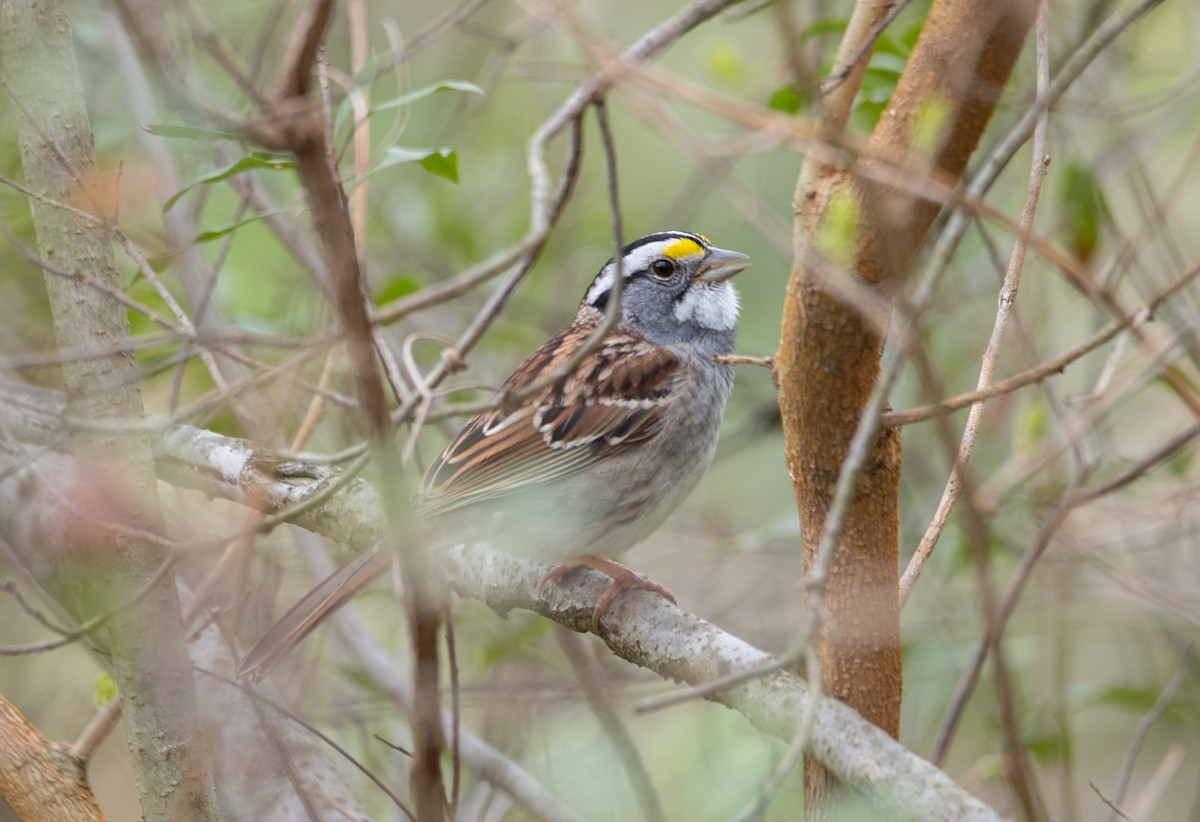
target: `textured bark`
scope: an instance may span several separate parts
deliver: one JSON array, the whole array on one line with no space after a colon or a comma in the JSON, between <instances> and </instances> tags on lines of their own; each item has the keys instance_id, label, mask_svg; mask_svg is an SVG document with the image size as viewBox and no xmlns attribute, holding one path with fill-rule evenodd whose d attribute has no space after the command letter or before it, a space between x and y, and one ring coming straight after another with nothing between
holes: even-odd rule
<instances>
[{"instance_id":1,"label":"textured bark","mask_svg":"<svg viewBox=\"0 0 1200 822\"><path fill-rule=\"evenodd\" d=\"M63 493L70 503L58 524L60 540L14 544L47 586L80 621L133 601L93 633L92 640L109 655L113 677L125 699L126 729L144 815L149 820L217 818L210 768L197 731L196 703L176 592L171 575L164 575L142 598L135 597L152 580L167 557L153 542L135 537L133 529L155 530L161 526L153 462L147 437L112 429L70 432L70 443L81 462ZM110 295L120 289L109 237L103 223L80 212L102 213L108 208L96 189L94 148L65 5L57 0L3 0L0 4L0 64L18 124L18 139L27 185L34 194L31 205L58 346L75 351L128 350L129 326L124 307ZM133 422L142 416L137 369L130 354L71 359L61 366L69 413L73 419Z\"/></svg>"},{"instance_id":2,"label":"textured bark","mask_svg":"<svg viewBox=\"0 0 1200 822\"><path fill-rule=\"evenodd\" d=\"M84 764L72 758L66 745L53 743L37 728L30 724L12 704L0 696L0 796L23 822L102 822L106 818L97 805L86 779Z\"/></svg>"},{"instance_id":3,"label":"textured bark","mask_svg":"<svg viewBox=\"0 0 1200 822\"><path fill-rule=\"evenodd\" d=\"M828 276L851 276L881 299L875 310L888 306L892 289L911 264L941 205L918 193L917 177L923 174L953 185L963 172L1007 81L1033 17L1025 2L937 0L892 99L857 162L850 168L802 176L796 199L796 257L785 304L777 374L788 465L797 500L806 570L812 565L849 443L879 374L882 317L844 303L828 288ZM902 685L898 597L898 493L901 459L899 435L886 429L876 436L860 475L826 581L826 610L817 639L826 689L894 737L898 735ZM848 259L839 261L852 274L833 273L817 247L830 202L849 203L854 241ZM810 810L818 813L828 797L828 776L822 768L808 767L806 789ZM928 143L916 138L922 129L939 120L945 125Z\"/></svg>"}]
</instances>

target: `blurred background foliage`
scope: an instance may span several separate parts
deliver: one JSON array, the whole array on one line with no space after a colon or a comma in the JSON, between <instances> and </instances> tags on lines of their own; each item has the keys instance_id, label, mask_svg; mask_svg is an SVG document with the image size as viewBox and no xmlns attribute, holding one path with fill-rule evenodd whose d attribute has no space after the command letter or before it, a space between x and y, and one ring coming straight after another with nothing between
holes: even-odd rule
<instances>
[{"instance_id":1,"label":"blurred background foliage","mask_svg":"<svg viewBox=\"0 0 1200 822\"><path fill-rule=\"evenodd\" d=\"M351 79L345 19L336 21L327 42L335 103L350 84L368 91L373 106L365 263L378 309L448 278L520 238L529 223L526 141L596 63L585 42L622 49L675 10L673 3L546 4L492 0L393 69L383 65L397 38L410 43L446 11L436 4L368 2L372 52L365 71ZM1005 634L1022 726L1053 819L1094 819L1108 813L1089 784L1110 794L1138 723L1176 672L1200 622L1199 474L1190 443L1141 480L1071 515L1054 536ZM78 3L72 19L99 156L98 192L193 318L173 260L180 250L163 231L164 205L175 192L214 279L208 311L251 360L250 374L290 363L258 388L271 416L256 421L284 447L300 422L321 369L333 314L313 280L220 170L251 179L297 233L312 234L295 174L282 158L203 137L170 91L145 97L120 20L100 5ZM454 609L464 721L534 773L589 819L633 819L642 815L621 761L577 685L578 675L601 682L633 736L671 819L726 819L752 800L784 749L723 708L700 703L635 717L632 706L671 687L609 655L592 637L578 639L587 668L577 673L556 642L557 627L524 612L501 619L477 602ZM1200 209L1196 5L1169 1L1116 41L1055 108L1049 130L1050 171L1035 229L1080 264L1130 312L1200 258L1193 217ZM989 524L994 578L1002 586L1084 464L1093 483L1118 474L1195 420L1160 377L1169 365L1197 387L1197 288L1189 288L1159 311L1142 344L1131 339L1088 355L1052 381L991 401L969 474ZM736 281L744 300L738 350L751 356L774 353L791 256L790 200L801 157L796 150L662 91L630 82L610 96L626 241L658 229L689 228L751 255L755 265ZM742 366L714 469L677 516L627 559L676 594L683 607L772 652L785 648L800 622L798 532L769 372ZM676 43L659 62L666 74L729 98L805 117L812 114L814 82L827 73L845 20L842 3L776 1L736 9ZM589 115L582 178L539 262L454 380L450 401L477 399L571 317L584 288L612 251L603 154ZM928 756L957 679L981 633L977 585L965 539L953 519L904 612L905 688L902 742ZM974 388L1012 236L984 218L968 233L920 330L946 396ZM374 737L403 741L407 724L371 682L355 677L322 631L276 675L282 689L383 777L401 785L399 755ZM245 71L269 89L293 12L289 4L215 1L165 12L196 89L234 110L251 106L204 44L199 20ZM0 193L0 368L37 383L56 384L54 343L26 198L9 188ZM1200 680L1190 671L1146 736L1126 801L1158 820L1200 819ZM1016 373L1076 345L1110 319L1045 260L1031 253L999 374ZM52 738L73 738L93 711L94 659L78 646L49 655L7 659L0 668L0 689ZM203 404L215 387L189 347L167 338L154 320L131 311L148 412L248 437L227 403ZM953 777L1005 813L1017 812L1002 777L992 679L982 677L944 764ZM928 522L949 472L949 460L933 424L905 429L901 554L905 562ZM883 110L929 5L914 1L882 36L856 103L852 129L865 135ZM396 351L411 334L458 335L497 285L494 280L454 300L405 317L387 329ZM1052 72L1117 4L1068 0L1050 8ZM92 765L93 786L113 819L137 816L125 747L113 739ZM247 573L261 587L279 586L281 604L303 590L307 577L284 534L273 534ZM216 534L239 517L232 508L163 486L177 534ZM336 452L359 438L345 369L331 383L334 403L306 450ZM1033 49L1029 43L980 153L987 151L1034 97ZM1032 161L1026 147L987 196L991 206L1016 219ZM381 640L399 652L401 611L384 587L359 598ZM128 259L118 252L126 293L159 315L170 311ZM22 179L11 111L0 105L0 174ZM468 774L465 790L480 818L521 818ZM0 642L37 640L41 631L4 600ZM767 819L796 819L801 804L796 776L769 803ZM910 372L890 398L898 410L934 399ZM431 459L459 420L424 429L416 461ZM250 603L242 625L252 639L270 619L262 604ZM151 147L167 152L181 183L170 193ZM397 813L364 785L365 802L380 819ZM435 363L440 345L417 341L417 362ZM341 120L336 143L348 148L352 122ZM552 168L562 168L563 138L549 151ZM441 84L444 88L399 105L386 104Z\"/></svg>"}]
</instances>

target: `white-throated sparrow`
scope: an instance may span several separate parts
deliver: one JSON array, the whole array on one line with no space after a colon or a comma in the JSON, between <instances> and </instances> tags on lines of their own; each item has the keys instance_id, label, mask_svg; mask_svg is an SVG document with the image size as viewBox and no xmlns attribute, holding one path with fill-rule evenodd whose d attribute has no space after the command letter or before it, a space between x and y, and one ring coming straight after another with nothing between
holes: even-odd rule
<instances>
[{"instance_id":1,"label":"white-throated sparrow","mask_svg":"<svg viewBox=\"0 0 1200 822\"><path fill-rule=\"evenodd\" d=\"M458 541L478 539L513 554L560 563L548 580L581 563L611 576L614 582L595 605L594 628L617 593L627 587L647 588L674 600L668 591L605 557L620 555L654 531L694 487L712 460L723 413L733 384L733 367L715 362L714 355L732 353L739 302L729 278L748 266L746 254L715 248L704 235L675 231L648 235L623 248L620 269L624 276L619 318L611 332L570 370L509 412L499 408L474 416L426 471L413 509L432 522L432 532ZM262 677L307 633L388 567L391 556L377 547L365 551L306 595L246 654L238 674ZM571 325L535 351L503 384L509 394L534 385L570 360L603 321L618 267L611 259L591 283Z\"/></svg>"}]
</instances>

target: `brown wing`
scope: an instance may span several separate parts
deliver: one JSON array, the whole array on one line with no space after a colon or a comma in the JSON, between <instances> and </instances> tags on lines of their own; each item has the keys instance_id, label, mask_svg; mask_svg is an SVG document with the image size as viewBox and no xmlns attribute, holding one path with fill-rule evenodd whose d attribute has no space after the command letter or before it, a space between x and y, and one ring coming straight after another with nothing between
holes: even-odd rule
<instances>
[{"instance_id":1,"label":"brown wing","mask_svg":"<svg viewBox=\"0 0 1200 822\"><path fill-rule=\"evenodd\" d=\"M611 449L624 447L650 435L661 423L663 410L679 372L679 360L667 350L649 345L639 334L616 330L583 359L574 370L509 415L499 410L484 412L471 419L426 472L417 506L422 513L437 514L553 481L581 470ZM594 331L594 324L574 324L541 347L508 378L505 388L532 384L552 371Z\"/></svg>"},{"instance_id":2,"label":"brown wing","mask_svg":"<svg viewBox=\"0 0 1200 822\"><path fill-rule=\"evenodd\" d=\"M616 331L579 363L576 369L509 416L497 411L482 413L471 420L426 472L417 506L424 513L439 513L549 482L581 470L610 449L622 448L651 434L662 421L663 408L676 381L680 365L674 354L650 346L638 335ZM332 612L386 569L391 556L373 547L333 574L297 603L247 654L239 668L239 675L262 679L293 646ZM574 324L537 351L506 381L506 387L529 385L549 373L586 339L596 324Z\"/></svg>"}]
</instances>

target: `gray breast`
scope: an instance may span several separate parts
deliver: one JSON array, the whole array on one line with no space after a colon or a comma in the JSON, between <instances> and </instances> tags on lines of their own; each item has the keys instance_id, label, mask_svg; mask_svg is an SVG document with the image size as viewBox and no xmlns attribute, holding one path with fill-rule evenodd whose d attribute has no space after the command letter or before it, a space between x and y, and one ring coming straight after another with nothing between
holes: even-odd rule
<instances>
[{"instance_id":1,"label":"gray breast","mask_svg":"<svg viewBox=\"0 0 1200 822\"><path fill-rule=\"evenodd\" d=\"M616 558L653 533L695 487L713 459L724 408L732 390L733 368L712 362L713 347L732 349L732 338L725 340L704 339L702 344L671 346L682 359L678 377L671 390L673 402L656 435L620 449L576 474L568 475L519 494L510 495L446 514L442 519L455 539L486 541L507 553L557 563L585 553Z\"/></svg>"}]
</instances>

